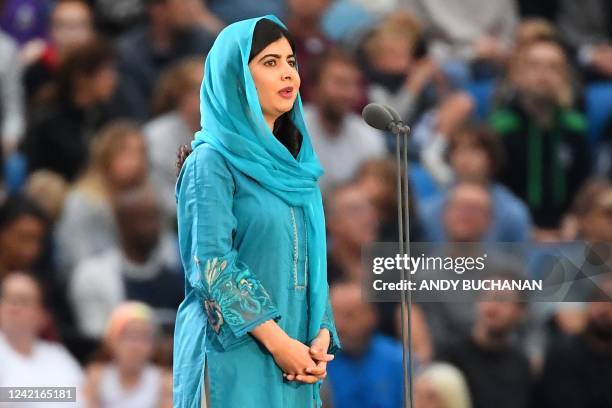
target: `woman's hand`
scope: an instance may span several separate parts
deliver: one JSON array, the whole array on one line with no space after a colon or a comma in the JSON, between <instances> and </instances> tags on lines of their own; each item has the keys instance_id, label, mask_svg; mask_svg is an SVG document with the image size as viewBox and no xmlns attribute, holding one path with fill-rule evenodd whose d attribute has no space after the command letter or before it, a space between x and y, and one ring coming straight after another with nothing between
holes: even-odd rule
<instances>
[{"instance_id":1,"label":"woman's hand","mask_svg":"<svg viewBox=\"0 0 612 408\"><path fill-rule=\"evenodd\" d=\"M291 375L295 378L306 376L307 370L316 367L316 362L311 358L308 346L293 338L287 337L280 348L272 352L275 361L282 370L284 374Z\"/></svg>"},{"instance_id":2,"label":"woman's hand","mask_svg":"<svg viewBox=\"0 0 612 408\"><path fill-rule=\"evenodd\" d=\"M295 380L309 383L313 383L323 379L327 376L326 366L329 361L333 360L334 356L333 354L326 354L331 340L329 330L325 329L321 329L316 338L311 342L311 346L309 350L310 356L316 363L316 367L307 367L305 375L294 375L286 372L283 374L287 380Z\"/></svg>"},{"instance_id":3,"label":"woman's hand","mask_svg":"<svg viewBox=\"0 0 612 408\"><path fill-rule=\"evenodd\" d=\"M268 350L272 355L275 361L284 373L290 374L294 376L301 375L305 375L308 367L312 368L316 367L316 362L311 358L309 347L299 341L288 336L276 322L272 320L268 320L252 330L251 334L261 342Z\"/></svg>"}]
</instances>

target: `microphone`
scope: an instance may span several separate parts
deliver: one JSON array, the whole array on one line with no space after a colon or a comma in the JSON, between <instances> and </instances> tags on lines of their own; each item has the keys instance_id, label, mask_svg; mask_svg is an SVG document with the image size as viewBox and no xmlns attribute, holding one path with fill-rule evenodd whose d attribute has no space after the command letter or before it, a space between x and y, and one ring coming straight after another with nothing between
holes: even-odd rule
<instances>
[{"instance_id":1,"label":"microphone","mask_svg":"<svg viewBox=\"0 0 612 408\"><path fill-rule=\"evenodd\" d=\"M400 128L407 135L410 131L410 127L404 123L399 114L393 108L388 105L382 105L385 110L393 117L393 119Z\"/></svg>"},{"instance_id":2,"label":"microphone","mask_svg":"<svg viewBox=\"0 0 612 408\"><path fill-rule=\"evenodd\" d=\"M397 112L388 106L375 103L370 103L363 108L362 115L364 121L369 125L377 129L385 131L390 131L396 134L401 132L405 132L409 129L403 122Z\"/></svg>"},{"instance_id":3,"label":"microphone","mask_svg":"<svg viewBox=\"0 0 612 408\"><path fill-rule=\"evenodd\" d=\"M403 161L400 154L400 140L402 135L407 137L411 129L401 120L400 115L392 108L386 105L370 103L362 110L362 117L367 124L377 129L394 133L396 138L397 199L398 205L398 226L399 252L410 257L410 234L408 188L408 168L407 139L402 145ZM402 291L401 308L403 381L404 397L404 408L414 408L413 392L412 333L411 327L412 313L411 293ZM406 276L406 272L402 267L401 272L402 282ZM404 316L407 316L407 324L404 323ZM412 276L408 274L409 282ZM404 237L404 228L407 233Z\"/></svg>"}]
</instances>

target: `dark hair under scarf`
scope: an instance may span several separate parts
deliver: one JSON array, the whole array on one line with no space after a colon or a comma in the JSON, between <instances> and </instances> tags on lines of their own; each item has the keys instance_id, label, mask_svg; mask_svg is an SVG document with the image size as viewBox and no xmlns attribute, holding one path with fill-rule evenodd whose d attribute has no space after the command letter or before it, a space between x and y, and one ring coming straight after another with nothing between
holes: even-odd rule
<instances>
[{"instance_id":1,"label":"dark hair under scarf","mask_svg":"<svg viewBox=\"0 0 612 408\"><path fill-rule=\"evenodd\" d=\"M258 21L254 29L252 43L249 58L249 62L264 49L270 44L282 38L286 38L289 43L292 50L295 54L295 43L290 34L287 30L270 20L265 18ZM299 152L301 141L301 135L290 119L290 111L278 117L274 125L273 133L277 138L290 152L295 158Z\"/></svg>"},{"instance_id":2,"label":"dark hair under scarf","mask_svg":"<svg viewBox=\"0 0 612 408\"><path fill-rule=\"evenodd\" d=\"M254 28L251 47L249 58L249 62L270 44L282 38L286 38L289 43L292 50L295 54L295 42L287 30L270 20L263 18L257 22ZM288 150L296 158L301 146L302 136L291 120L290 117L291 112L286 112L277 119L274 125L273 133L276 137ZM179 172L186 158L191 152L190 145L183 145L178 152L177 167Z\"/></svg>"}]
</instances>

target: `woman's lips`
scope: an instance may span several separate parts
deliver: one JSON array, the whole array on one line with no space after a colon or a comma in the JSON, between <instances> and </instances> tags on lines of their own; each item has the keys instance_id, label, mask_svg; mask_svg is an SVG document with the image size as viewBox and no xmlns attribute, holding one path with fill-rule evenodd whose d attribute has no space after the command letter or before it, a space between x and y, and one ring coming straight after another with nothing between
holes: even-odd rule
<instances>
[{"instance_id":1,"label":"woman's lips","mask_svg":"<svg viewBox=\"0 0 612 408\"><path fill-rule=\"evenodd\" d=\"M291 99L293 95L293 87L287 87L282 89L278 92L282 98Z\"/></svg>"}]
</instances>

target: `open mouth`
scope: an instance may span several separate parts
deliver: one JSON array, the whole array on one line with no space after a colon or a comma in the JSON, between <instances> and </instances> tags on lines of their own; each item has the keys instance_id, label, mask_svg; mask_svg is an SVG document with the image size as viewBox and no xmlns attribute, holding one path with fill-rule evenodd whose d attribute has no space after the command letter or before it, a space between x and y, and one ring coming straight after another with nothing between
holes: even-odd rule
<instances>
[{"instance_id":1,"label":"open mouth","mask_svg":"<svg viewBox=\"0 0 612 408\"><path fill-rule=\"evenodd\" d=\"M289 99L293 96L294 88L292 87L287 87L282 89L278 92L282 97Z\"/></svg>"}]
</instances>

